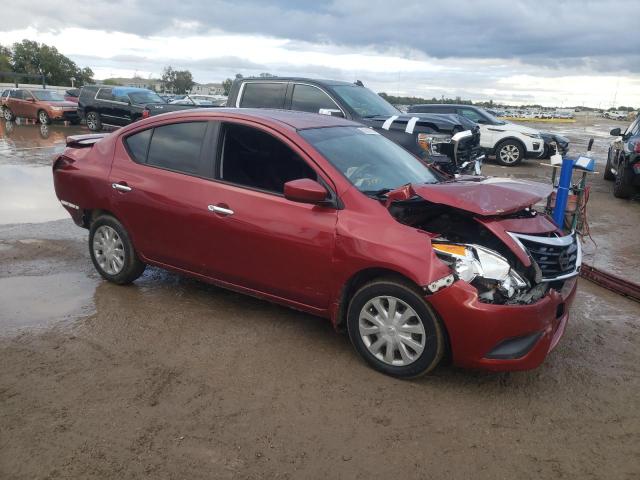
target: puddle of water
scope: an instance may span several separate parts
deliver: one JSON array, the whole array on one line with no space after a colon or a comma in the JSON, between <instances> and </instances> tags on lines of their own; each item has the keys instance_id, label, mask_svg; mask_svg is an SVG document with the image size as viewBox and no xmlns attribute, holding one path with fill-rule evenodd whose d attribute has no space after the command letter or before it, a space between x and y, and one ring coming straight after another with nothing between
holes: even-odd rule
<instances>
[{"instance_id":1,"label":"puddle of water","mask_svg":"<svg viewBox=\"0 0 640 480\"><path fill-rule=\"evenodd\" d=\"M65 320L89 313L94 309L93 297L98 281L79 273L61 273L52 275L36 276L21 276L0 278L0 335L4 336L14 334L26 330L32 330L52 326Z\"/></svg>"},{"instance_id":2,"label":"puddle of water","mask_svg":"<svg viewBox=\"0 0 640 480\"><path fill-rule=\"evenodd\" d=\"M54 192L51 168L52 158L64 149L66 136L86 132L82 127L66 127L62 125L37 125L2 121L0 127L0 224L21 223L34 223L67 218L68 214L59 203Z\"/></svg>"}]
</instances>

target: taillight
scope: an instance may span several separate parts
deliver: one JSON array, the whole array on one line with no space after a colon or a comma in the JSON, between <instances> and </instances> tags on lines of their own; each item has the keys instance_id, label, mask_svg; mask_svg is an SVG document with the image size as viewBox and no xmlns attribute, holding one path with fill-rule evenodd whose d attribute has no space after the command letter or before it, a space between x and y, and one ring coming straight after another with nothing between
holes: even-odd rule
<instances>
[{"instance_id":1,"label":"taillight","mask_svg":"<svg viewBox=\"0 0 640 480\"><path fill-rule=\"evenodd\" d=\"M634 147L634 153L640 153L640 140L638 141L636 141Z\"/></svg>"},{"instance_id":2,"label":"taillight","mask_svg":"<svg viewBox=\"0 0 640 480\"><path fill-rule=\"evenodd\" d=\"M145 109L146 110L143 110L142 114L142 118L144 119L149 117L150 115L150 114L149 110Z\"/></svg>"}]
</instances>

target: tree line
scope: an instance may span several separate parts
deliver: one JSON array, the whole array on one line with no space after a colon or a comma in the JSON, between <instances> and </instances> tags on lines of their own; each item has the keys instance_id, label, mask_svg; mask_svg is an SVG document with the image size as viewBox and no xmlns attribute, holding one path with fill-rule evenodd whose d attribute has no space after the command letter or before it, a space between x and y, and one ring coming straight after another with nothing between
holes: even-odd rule
<instances>
[{"instance_id":1,"label":"tree line","mask_svg":"<svg viewBox=\"0 0 640 480\"><path fill-rule=\"evenodd\" d=\"M87 67L82 68L70 59L62 54L54 47L26 39L11 46L0 45L0 81L5 82L17 81L23 83L20 78L12 74L18 74L29 76L29 83L40 83L35 79L43 77L46 83L50 85L71 86L71 85L80 86L93 82L94 71Z\"/></svg>"}]
</instances>

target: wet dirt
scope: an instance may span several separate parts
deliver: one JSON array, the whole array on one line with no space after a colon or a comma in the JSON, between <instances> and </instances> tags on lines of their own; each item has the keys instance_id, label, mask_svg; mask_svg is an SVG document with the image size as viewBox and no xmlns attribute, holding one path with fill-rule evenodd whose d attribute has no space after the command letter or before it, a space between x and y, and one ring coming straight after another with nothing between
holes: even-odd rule
<instances>
[{"instance_id":1,"label":"wet dirt","mask_svg":"<svg viewBox=\"0 0 640 480\"><path fill-rule=\"evenodd\" d=\"M582 280L564 339L541 367L531 372L491 374L442 366L433 375L412 381L400 381L376 373L361 363L345 336L335 333L326 321L150 267L134 285L122 287L106 283L95 274L88 255L86 231L65 220L0 227L0 325L26 319L0 336L0 479L46 479L375 478L458 479L533 478L631 479L640 477L640 305ZM617 225L613 211L608 233L599 233L617 253L622 251L619 231L639 233L636 226ZM608 201L604 191L597 202L631 216L638 210L637 202ZM528 163L508 173L541 178L543 169Z\"/></svg>"}]
</instances>

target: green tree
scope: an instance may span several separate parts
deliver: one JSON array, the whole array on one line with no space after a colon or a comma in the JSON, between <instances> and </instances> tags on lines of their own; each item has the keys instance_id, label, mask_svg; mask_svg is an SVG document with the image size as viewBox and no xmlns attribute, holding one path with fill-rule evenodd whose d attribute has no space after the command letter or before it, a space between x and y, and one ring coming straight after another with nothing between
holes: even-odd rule
<instances>
[{"instance_id":1,"label":"green tree","mask_svg":"<svg viewBox=\"0 0 640 480\"><path fill-rule=\"evenodd\" d=\"M193 87L194 83L192 75L189 70L175 70L170 66L168 66L163 69L162 81L165 88L170 90L174 93L182 94L188 92Z\"/></svg>"},{"instance_id":2,"label":"green tree","mask_svg":"<svg viewBox=\"0 0 640 480\"><path fill-rule=\"evenodd\" d=\"M12 54L11 50L7 47L0 45L0 72L12 72L13 70L11 60ZM10 77L6 77L0 74L0 81L11 81Z\"/></svg>"},{"instance_id":3,"label":"green tree","mask_svg":"<svg viewBox=\"0 0 640 480\"><path fill-rule=\"evenodd\" d=\"M26 39L21 42L15 43L12 50L11 61L13 71L30 75L44 75L47 83L54 85L71 85L71 77L75 78L77 86L92 81L93 73L90 68L80 69L75 62L62 54L54 47Z\"/></svg>"},{"instance_id":4,"label":"green tree","mask_svg":"<svg viewBox=\"0 0 640 480\"><path fill-rule=\"evenodd\" d=\"M229 95L230 91L233 81L231 78L227 78L222 82L222 86L224 91L224 95L227 96Z\"/></svg>"}]
</instances>

